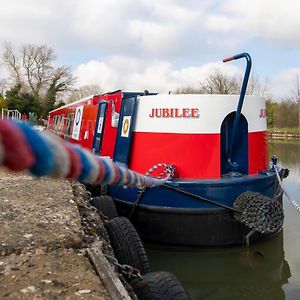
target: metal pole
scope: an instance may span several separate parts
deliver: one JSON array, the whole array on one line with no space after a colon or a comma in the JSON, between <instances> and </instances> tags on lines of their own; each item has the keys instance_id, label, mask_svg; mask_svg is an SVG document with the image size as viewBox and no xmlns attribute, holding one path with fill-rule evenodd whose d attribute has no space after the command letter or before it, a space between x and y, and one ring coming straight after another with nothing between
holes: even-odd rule
<instances>
[{"instance_id":1,"label":"metal pole","mask_svg":"<svg viewBox=\"0 0 300 300\"><path fill-rule=\"evenodd\" d=\"M235 117L232 130L231 138L228 151L227 160L229 164L230 167L234 169L238 166L236 162L232 162L232 153L238 127L243 103L246 92L248 82L251 68L252 64L251 56L247 53L241 53L231 57L223 59L223 62L227 62L232 60L236 60L242 58L246 58L247 63L245 72L242 84L240 95L237 108Z\"/></svg>"}]
</instances>

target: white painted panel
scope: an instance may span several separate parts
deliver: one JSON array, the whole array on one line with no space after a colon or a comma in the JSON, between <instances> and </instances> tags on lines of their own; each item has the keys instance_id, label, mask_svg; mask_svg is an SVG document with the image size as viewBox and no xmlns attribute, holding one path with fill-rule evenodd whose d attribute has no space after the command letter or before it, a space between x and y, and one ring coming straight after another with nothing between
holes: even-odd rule
<instances>
[{"instance_id":1,"label":"white painted panel","mask_svg":"<svg viewBox=\"0 0 300 300\"><path fill-rule=\"evenodd\" d=\"M82 105L83 106L79 106L76 108L74 122L73 126L72 135L71 137L74 139L79 140L81 126L82 120L83 110L84 106Z\"/></svg>"},{"instance_id":2,"label":"white painted panel","mask_svg":"<svg viewBox=\"0 0 300 300\"><path fill-rule=\"evenodd\" d=\"M136 121L134 131L141 132L181 133L220 133L221 124L226 116L230 113L236 110L239 98L239 95L189 95L182 94L178 95L165 95L141 96L138 100ZM265 99L262 97L250 96L246 96L243 107L242 112L245 116L248 122L248 128L249 132L266 130L265 105ZM156 117L161 115L164 112L164 117ZM260 117L261 112L263 112L264 117ZM161 109L165 109L163 112Z\"/></svg>"}]
</instances>

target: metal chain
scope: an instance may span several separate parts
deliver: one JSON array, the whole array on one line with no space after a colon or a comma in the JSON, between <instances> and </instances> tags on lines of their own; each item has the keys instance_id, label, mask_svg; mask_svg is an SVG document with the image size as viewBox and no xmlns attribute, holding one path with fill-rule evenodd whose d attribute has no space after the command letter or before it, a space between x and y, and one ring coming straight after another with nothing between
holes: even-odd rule
<instances>
[{"instance_id":1,"label":"metal chain","mask_svg":"<svg viewBox=\"0 0 300 300\"><path fill-rule=\"evenodd\" d=\"M100 194L102 196L107 196L108 194L108 186L106 185L101 185L101 189Z\"/></svg>"},{"instance_id":2,"label":"metal chain","mask_svg":"<svg viewBox=\"0 0 300 300\"><path fill-rule=\"evenodd\" d=\"M117 259L113 256L106 254L103 255L108 259L108 261L116 267L117 267L120 272L124 275L130 277L128 278L134 277L132 278L137 278L141 281L139 282L144 282L144 280L139 270L138 269L126 264L120 264Z\"/></svg>"},{"instance_id":3,"label":"metal chain","mask_svg":"<svg viewBox=\"0 0 300 300\"><path fill-rule=\"evenodd\" d=\"M130 221L132 217L135 212L138 205L140 205L140 204L145 193L148 189L149 188L142 188L144 189L139 189L137 193L137 200L135 201L133 206L127 218L128 218Z\"/></svg>"}]
</instances>

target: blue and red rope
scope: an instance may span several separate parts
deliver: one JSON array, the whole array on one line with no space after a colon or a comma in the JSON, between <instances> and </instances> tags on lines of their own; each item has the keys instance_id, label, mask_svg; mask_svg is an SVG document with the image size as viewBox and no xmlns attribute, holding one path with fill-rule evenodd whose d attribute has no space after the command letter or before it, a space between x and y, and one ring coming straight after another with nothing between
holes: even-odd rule
<instances>
[{"instance_id":1,"label":"blue and red rope","mask_svg":"<svg viewBox=\"0 0 300 300\"><path fill-rule=\"evenodd\" d=\"M12 171L22 171L27 170L32 174L36 176L48 176L54 178L63 178L73 180L77 180L83 183L109 185L116 184L116 185L136 187L140 188L157 186L163 184L173 176L173 172L169 172L165 178L160 179L143 175L128 169L113 162L110 159L99 156L93 155L85 149L79 146L67 142L48 131L38 132L26 123L4 119L0 121L0 167L3 166Z\"/></svg>"}]
</instances>

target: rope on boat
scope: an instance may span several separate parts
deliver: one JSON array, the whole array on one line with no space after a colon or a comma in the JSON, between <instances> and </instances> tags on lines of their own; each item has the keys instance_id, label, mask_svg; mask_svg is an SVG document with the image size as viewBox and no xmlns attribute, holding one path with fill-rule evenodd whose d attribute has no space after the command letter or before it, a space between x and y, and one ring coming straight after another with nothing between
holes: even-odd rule
<instances>
[{"instance_id":1,"label":"rope on boat","mask_svg":"<svg viewBox=\"0 0 300 300\"><path fill-rule=\"evenodd\" d=\"M159 173L161 174L155 177L158 179L164 178L162 177L165 176L173 178L175 174L175 169L174 165L169 165L165 163L158 163L149 169L145 174L145 176L149 176L156 170L163 167L165 169Z\"/></svg>"},{"instance_id":2,"label":"rope on boat","mask_svg":"<svg viewBox=\"0 0 300 300\"><path fill-rule=\"evenodd\" d=\"M169 185L165 184L160 187L164 188L177 192L201 201L206 202L211 204L228 210L237 213L242 213L240 212L242 211L237 208L223 204L211 199L205 198L196 194L186 191L176 187Z\"/></svg>"},{"instance_id":3,"label":"rope on boat","mask_svg":"<svg viewBox=\"0 0 300 300\"><path fill-rule=\"evenodd\" d=\"M0 120L0 167L3 166L12 171L18 172L27 170L32 174L36 176L47 176L53 178L61 178L73 180L78 180L83 183L96 185L100 184L107 185L117 185L141 188L159 186L163 184L173 177L174 172L169 171L165 173L166 178L156 178L143 175L119 165L107 158L94 155L85 149L77 145L72 144L56 136L47 130L40 132L37 131L27 124L23 122L6 119ZM174 170L174 166L170 166L170 170ZM165 166L169 169L169 165Z\"/></svg>"},{"instance_id":4,"label":"rope on boat","mask_svg":"<svg viewBox=\"0 0 300 300\"><path fill-rule=\"evenodd\" d=\"M273 166L276 173L277 178L280 186L281 186L281 188L285 194L288 199L298 212L300 212L300 205L294 200L293 200L285 187L283 181L282 181L278 171L276 165Z\"/></svg>"},{"instance_id":5,"label":"rope on boat","mask_svg":"<svg viewBox=\"0 0 300 300\"><path fill-rule=\"evenodd\" d=\"M148 170L145 174L146 177L148 177L155 171L161 168L165 168L154 178L160 179L165 178L173 178L175 175L175 166L173 165L169 165L165 163L157 163ZM141 203L143 198L143 197L148 190L145 186L144 188L139 189L137 194L137 198L133 205L131 210L128 216L128 219L131 219L137 208Z\"/></svg>"}]
</instances>

